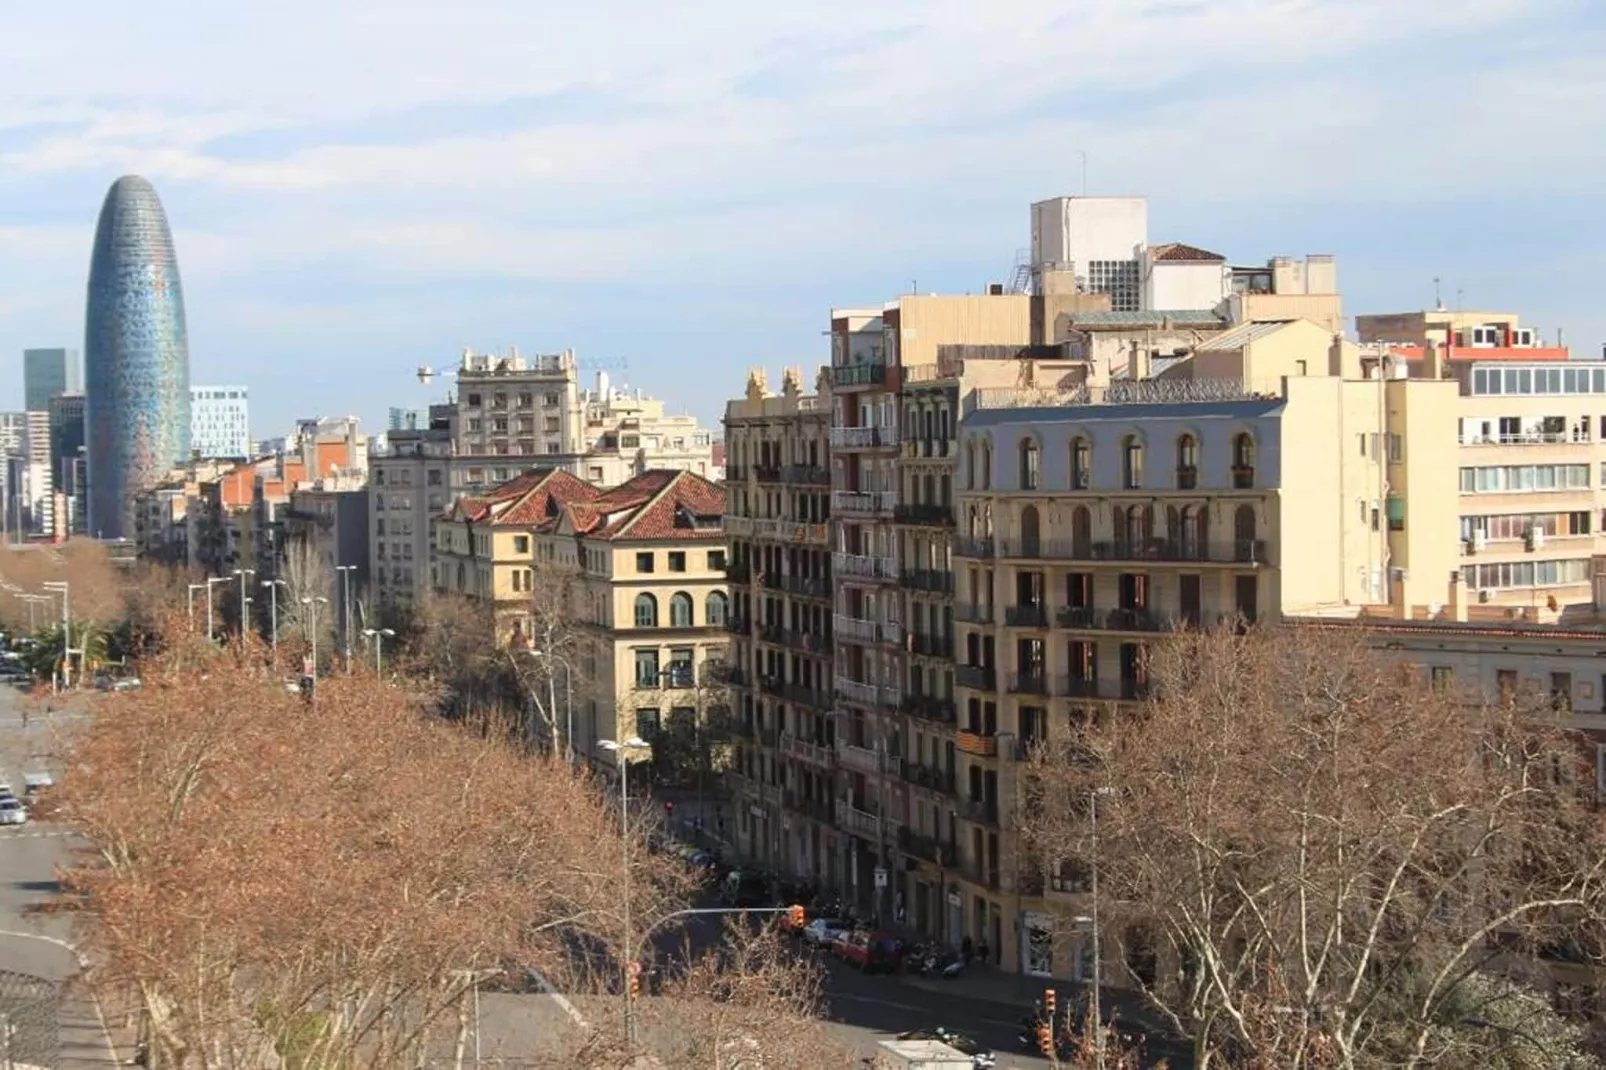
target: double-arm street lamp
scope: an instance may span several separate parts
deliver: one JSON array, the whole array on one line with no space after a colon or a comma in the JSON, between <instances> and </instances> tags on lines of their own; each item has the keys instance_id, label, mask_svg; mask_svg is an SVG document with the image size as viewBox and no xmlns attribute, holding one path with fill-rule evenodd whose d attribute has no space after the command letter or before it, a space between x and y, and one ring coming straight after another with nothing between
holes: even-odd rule
<instances>
[{"instance_id":1,"label":"double-arm street lamp","mask_svg":"<svg viewBox=\"0 0 1606 1070\"><path fill-rule=\"evenodd\" d=\"M363 635L372 639L374 644L375 667L376 677L380 677L382 673L382 643L385 638L394 638L395 634L394 630L387 628L367 628L363 630Z\"/></svg>"},{"instance_id":2,"label":"double-arm street lamp","mask_svg":"<svg viewBox=\"0 0 1606 1070\"><path fill-rule=\"evenodd\" d=\"M273 660L277 664L279 632L277 618L277 591L280 586L288 586L285 580L279 579L261 581L261 587L268 589L270 593L270 614L271 644Z\"/></svg>"},{"instance_id":3,"label":"double-arm street lamp","mask_svg":"<svg viewBox=\"0 0 1606 1070\"><path fill-rule=\"evenodd\" d=\"M256 570L245 568L233 569L233 575L238 578L240 585L240 615L239 632L242 643L245 637L249 620L248 611L251 600L247 594L247 576L256 576Z\"/></svg>"}]
</instances>

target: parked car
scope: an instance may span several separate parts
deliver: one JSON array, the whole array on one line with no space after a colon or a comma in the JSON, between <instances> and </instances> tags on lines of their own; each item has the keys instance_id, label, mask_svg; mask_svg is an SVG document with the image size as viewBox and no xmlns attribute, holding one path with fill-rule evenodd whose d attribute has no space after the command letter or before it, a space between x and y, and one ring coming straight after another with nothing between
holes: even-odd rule
<instances>
[{"instance_id":1,"label":"parked car","mask_svg":"<svg viewBox=\"0 0 1606 1070\"><path fill-rule=\"evenodd\" d=\"M860 930L850 934L836 945L838 957L866 972L896 972L901 964L901 941L890 934Z\"/></svg>"},{"instance_id":2,"label":"parked car","mask_svg":"<svg viewBox=\"0 0 1606 1070\"><path fill-rule=\"evenodd\" d=\"M829 951L837 943L851 933L852 925L849 920L837 918L814 918L800 932L805 944Z\"/></svg>"},{"instance_id":3,"label":"parked car","mask_svg":"<svg viewBox=\"0 0 1606 1070\"><path fill-rule=\"evenodd\" d=\"M28 810L22 802L14 797L0 798L0 825L24 825L28 820Z\"/></svg>"}]
</instances>

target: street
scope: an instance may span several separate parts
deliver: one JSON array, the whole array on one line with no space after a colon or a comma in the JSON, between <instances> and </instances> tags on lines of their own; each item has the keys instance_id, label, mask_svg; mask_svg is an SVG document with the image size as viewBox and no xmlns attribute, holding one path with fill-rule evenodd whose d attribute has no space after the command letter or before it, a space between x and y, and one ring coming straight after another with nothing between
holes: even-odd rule
<instances>
[{"instance_id":1,"label":"street","mask_svg":"<svg viewBox=\"0 0 1606 1070\"><path fill-rule=\"evenodd\" d=\"M35 908L49 901L57 892L55 869L82 840L67 830L31 820L27 825L0 827L0 969L66 983L79 972L71 915L35 912ZM0 684L0 779L21 794L25 773L48 772L59 778L62 768L53 756L59 731L69 727L76 715L65 711L32 715L25 727L22 715L23 693L8 685ZM119 1064L98 1004L82 985L69 984L62 990L58 1067L65 1068L107 1067Z\"/></svg>"}]
</instances>

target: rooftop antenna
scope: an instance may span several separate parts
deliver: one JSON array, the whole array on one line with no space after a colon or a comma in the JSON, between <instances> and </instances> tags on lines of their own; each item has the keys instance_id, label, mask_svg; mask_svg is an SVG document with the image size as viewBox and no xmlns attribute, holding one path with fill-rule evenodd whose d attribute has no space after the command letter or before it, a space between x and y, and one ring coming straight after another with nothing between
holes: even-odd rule
<instances>
[{"instance_id":1,"label":"rooftop antenna","mask_svg":"<svg viewBox=\"0 0 1606 1070\"><path fill-rule=\"evenodd\" d=\"M1435 306L1435 311L1441 312L1445 310L1442 300L1441 291L1441 278L1436 275L1433 279Z\"/></svg>"}]
</instances>

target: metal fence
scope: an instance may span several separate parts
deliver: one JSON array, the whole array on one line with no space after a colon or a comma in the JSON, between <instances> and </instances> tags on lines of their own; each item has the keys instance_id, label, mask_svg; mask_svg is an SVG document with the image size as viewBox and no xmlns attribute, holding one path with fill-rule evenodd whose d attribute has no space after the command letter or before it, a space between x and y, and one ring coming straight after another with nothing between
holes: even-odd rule
<instances>
[{"instance_id":1,"label":"metal fence","mask_svg":"<svg viewBox=\"0 0 1606 1070\"><path fill-rule=\"evenodd\" d=\"M60 1061L60 988L59 983L30 975L0 969L0 1070L30 1070L34 1068L56 1068Z\"/></svg>"}]
</instances>

